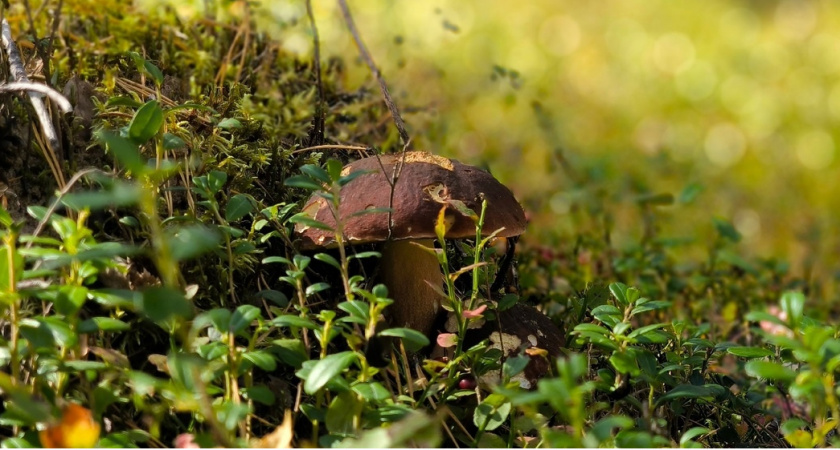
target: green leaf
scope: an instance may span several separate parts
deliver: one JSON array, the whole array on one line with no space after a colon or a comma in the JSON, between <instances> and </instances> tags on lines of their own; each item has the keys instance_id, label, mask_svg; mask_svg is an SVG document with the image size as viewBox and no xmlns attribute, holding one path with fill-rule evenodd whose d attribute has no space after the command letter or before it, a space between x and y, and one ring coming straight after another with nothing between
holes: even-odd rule
<instances>
[{"instance_id":1,"label":"green leaf","mask_svg":"<svg viewBox=\"0 0 840 450\"><path fill-rule=\"evenodd\" d=\"M300 368L303 362L308 360L308 355L302 341L298 339L279 339L273 341L270 350L275 353L282 362L296 369Z\"/></svg>"},{"instance_id":2,"label":"green leaf","mask_svg":"<svg viewBox=\"0 0 840 450\"><path fill-rule=\"evenodd\" d=\"M719 396L725 394L726 389L719 385L715 384L709 384L701 386L689 385L679 385L659 398L656 403L657 406L667 401L678 399L702 399L710 402Z\"/></svg>"},{"instance_id":3,"label":"green leaf","mask_svg":"<svg viewBox=\"0 0 840 450\"><path fill-rule=\"evenodd\" d=\"M682 204L690 204L696 199L699 194L703 192L704 188L701 184L696 182L692 182L685 186L678 196L678 202Z\"/></svg>"},{"instance_id":4,"label":"green leaf","mask_svg":"<svg viewBox=\"0 0 840 450\"><path fill-rule=\"evenodd\" d=\"M636 358L635 357L635 352L628 352L614 352L609 359L611 364L618 372L628 374L632 376L638 376L640 373L640 369Z\"/></svg>"},{"instance_id":5,"label":"green leaf","mask_svg":"<svg viewBox=\"0 0 840 450\"><path fill-rule=\"evenodd\" d=\"M670 307L672 303L669 301L649 301L644 303L633 308L631 312L631 316L644 312L660 309L662 309Z\"/></svg>"},{"instance_id":6,"label":"green leaf","mask_svg":"<svg viewBox=\"0 0 840 450\"><path fill-rule=\"evenodd\" d=\"M166 132L163 136L163 146L165 150L173 150L182 148L186 146L185 141L179 137L170 133Z\"/></svg>"},{"instance_id":7,"label":"green leaf","mask_svg":"<svg viewBox=\"0 0 840 450\"><path fill-rule=\"evenodd\" d=\"M327 161L326 166L326 170L328 174L330 180L339 180L341 177L341 173L343 169L343 165L341 161L332 158Z\"/></svg>"},{"instance_id":8,"label":"green leaf","mask_svg":"<svg viewBox=\"0 0 840 450\"><path fill-rule=\"evenodd\" d=\"M745 368L746 373L753 377L758 377L772 380L776 380L786 382L792 382L796 377L796 372L789 368L774 362L759 360L752 360L746 363Z\"/></svg>"},{"instance_id":9,"label":"green leaf","mask_svg":"<svg viewBox=\"0 0 840 450\"><path fill-rule=\"evenodd\" d=\"M721 237L734 243L738 243L741 239L741 235L730 222L720 218L713 218L713 222L714 226L718 233Z\"/></svg>"},{"instance_id":10,"label":"green leaf","mask_svg":"<svg viewBox=\"0 0 840 450\"><path fill-rule=\"evenodd\" d=\"M207 175L207 187L211 194L215 194L221 191L227 181L228 176L226 172L218 170L212 170Z\"/></svg>"},{"instance_id":11,"label":"green leaf","mask_svg":"<svg viewBox=\"0 0 840 450\"><path fill-rule=\"evenodd\" d=\"M63 362L64 371L72 373L76 372L77 373L82 371L91 370L104 370L109 368L109 365L107 363L99 361L77 360L72 360Z\"/></svg>"},{"instance_id":12,"label":"green leaf","mask_svg":"<svg viewBox=\"0 0 840 450\"><path fill-rule=\"evenodd\" d=\"M288 306L289 300L287 296L281 292L276 290L267 289L257 292L256 295L257 297L264 298L270 301L278 306L283 307Z\"/></svg>"},{"instance_id":13,"label":"green leaf","mask_svg":"<svg viewBox=\"0 0 840 450\"><path fill-rule=\"evenodd\" d=\"M373 258L371 257L379 258L381 257L381 253L376 251L367 251L365 252L359 252L348 256L348 260L358 259Z\"/></svg>"},{"instance_id":14,"label":"green leaf","mask_svg":"<svg viewBox=\"0 0 840 450\"><path fill-rule=\"evenodd\" d=\"M306 175L312 179L316 180L328 185L332 183L333 179L332 179L327 171L318 166L310 164L308 164L301 167L300 170Z\"/></svg>"},{"instance_id":15,"label":"green leaf","mask_svg":"<svg viewBox=\"0 0 840 450\"><path fill-rule=\"evenodd\" d=\"M356 394L352 391L347 391L341 393L334 398L327 409L325 421L327 429L330 433L352 435L355 431L357 417L360 417L364 407L364 402L357 398Z\"/></svg>"},{"instance_id":16,"label":"green leaf","mask_svg":"<svg viewBox=\"0 0 840 450\"><path fill-rule=\"evenodd\" d=\"M25 319L21 320L21 334L33 345L40 348L55 351L55 346L68 347L75 345L78 340L76 333L70 327L67 321L57 317L51 316L49 317L37 317L33 319Z\"/></svg>"},{"instance_id":17,"label":"green leaf","mask_svg":"<svg viewBox=\"0 0 840 450\"><path fill-rule=\"evenodd\" d=\"M363 431L357 437L345 439L335 446L341 448L396 448L419 447L434 448L440 446L441 438L441 427L439 421L432 416L418 411L406 411L399 408L398 415L400 420L387 427L381 427ZM386 409L381 407L380 412ZM388 421L395 421L395 418Z\"/></svg>"},{"instance_id":18,"label":"green leaf","mask_svg":"<svg viewBox=\"0 0 840 450\"><path fill-rule=\"evenodd\" d=\"M54 303L57 312L65 316L69 316L75 314L83 305L87 297L88 292L87 288L80 286L68 285L64 285L59 287Z\"/></svg>"},{"instance_id":19,"label":"green leaf","mask_svg":"<svg viewBox=\"0 0 840 450\"><path fill-rule=\"evenodd\" d=\"M315 330L321 328L309 319L293 315L283 315L275 318L271 321L271 324L276 327L292 327L305 328Z\"/></svg>"},{"instance_id":20,"label":"green leaf","mask_svg":"<svg viewBox=\"0 0 840 450\"><path fill-rule=\"evenodd\" d=\"M250 409L248 405L244 403L238 404L230 401L228 402L223 402L216 407L215 410L220 422L222 423L227 430L234 430L238 424L242 423L250 412Z\"/></svg>"},{"instance_id":21,"label":"green leaf","mask_svg":"<svg viewBox=\"0 0 840 450\"><path fill-rule=\"evenodd\" d=\"M329 283L323 282L319 282L306 287L305 292L306 297L308 297L325 290L330 288Z\"/></svg>"},{"instance_id":22,"label":"green leaf","mask_svg":"<svg viewBox=\"0 0 840 450\"><path fill-rule=\"evenodd\" d=\"M207 364L205 360L195 354L189 353L178 353L172 352L167 357L166 364L169 369L172 380L192 392L196 392L196 385L195 380L199 378Z\"/></svg>"},{"instance_id":23,"label":"green leaf","mask_svg":"<svg viewBox=\"0 0 840 450\"><path fill-rule=\"evenodd\" d=\"M99 259L111 260L116 257L120 257L131 256L140 253L140 248L132 245L123 244L118 242L102 242L94 245L78 253L74 258L78 261L85 261Z\"/></svg>"},{"instance_id":24,"label":"green leaf","mask_svg":"<svg viewBox=\"0 0 840 450\"><path fill-rule=\"evenodd\" d=\"M491 431L503 425L509 415L511 408L511 402L502 402L503 397L498 394L491 394L480 404L475 408L473 416L473 422L480 430Z\"/></svg>"},{"instance_id":25,"label":"green leaf","mask_svg":"<svg viewBox=\"0 0 840 450\"><path fill-rule=\"evenodd\" d=\"M271 256L263 259L262 262L263 264L276 263L281 263L289 265L293 265L291 261L284 257L278 256Z\"/></svg>"},{"instance_id":26,"label":"green leaf","mask_svg":"<svg viewBox=\"0 0 840 450\"><path fill-rule=\"evenodd\" d=\"M227 130L234 129L238 129L243 127L242 123L238 119L232 118L225 118L220 121L216 126L221 129Z\"/></svg>"},{"instance_id":27,"label":"green leaf","mask_svg":"<svg viewBox=\"0 0 840 450\"><path fill-rule=\"evenodd\" d=\"M326 224L320 221L316 220L311 217L306 213L302 212L295 215L289 218L288 222L295 224L300 224L309 227L329 231L333 231L333 228Z\"/></svg>"},{"instance_id":28,"label":"green leaf","mask_svg":"<svg viewBox=\"0 0 840 450\"><path fill-rule=\"evenodd\" d=\"M118 162L135 175L140 175L146 172L146 164L138 149L138 145L129 140L111 132L102 130L96 133L97 139L105 143Z\"/></svg>"},{"instance_id":29,"label":"green leaf","mask_svg":"<svg viewBox=\"0 0 840 450\"><path fill-rule=\"evenodd\" d=\"M263 385L254 385L256 386L246 387L241 389L243 396L247 399L269 406L275 405L276 398L273 392L267 387Z\"/></svg>"},{"instance_id":30,"label":"green leaf","mask_svg":"<svg viewBox=\"0 0 840 450\"><path fill-rule=\"evenodd\" d=\"M78 327L78 333L93 333L99 331L109 332L126 331L131 328L129 324L119 320L107 317L94 317L81 322Z\"/></svg>"},{"instance_id":31,"label":"green leaf","mask_svg":"<svg viewBox=\"0 0 840 450\"><path fill-rule=\"evenodd\" d=\"M760 322L765 321L774 324L787 327L787 325L785 322L775 315L766 312L760 311L751 311L745 315L745 319L749 321L756 322Z\"/></svg>"},{"instance_id":32,"label":"green leaf","mask_svg":"<svg viewBox=\"0 0 840 450\"><path fill-rule=\"evenodd\" d=\"M602 305L593 309L591 313L596 319L612 328L616 326L622 319L623 315L619 309L611 305Z\"/></svg>"},{"instance_id":33,"label":"green leaf","mask_svg":"<svg viewBox=\"0 0 840 450\"><path fill-rule=\"evenodd\" d=\"M30 442L23 438L13 437L2 440L4 441L0 442L0 448L41 448L39 444L34 444Z\"/></svg>"},{"instance_id":34,"label":"green leaf","mask_svg":"<svg viewBox=\"0 0 840 450\"><path fill-rule=\"evenodd\" d=\"M151 435L147 431L135 429L120 432L110 433L101 438L97 445L98 448L134 448L138 447L138 444L145 444L151 439Z\"/></svg>"},{"instance_id":35,"label":"green leaf","mask_svg":"<svg viewBox=\"0 0 840 450\"><path fill-rule=\"evenodd\" d=\"M411 351L417 351L430 344L429 339L422 333L416 330L409 328L391 328L379 332L378 335L383 336L398 337L402 339L407 349Z\"/></svg>"},{"instance_id":36,"label":"green leaf","mask_svg":"<svg viewBox=\"0 0 840 450\"><path fill-rule=\"evenodd\" d=\"M221 240L220 233L206 226L197 224L179 228L175 234L168 237L168 243L173 258L177 261L181 261L193 258L201 254L216 248Z\"/></svg>"},{"instance_id":37,"label":"green leaf","mask_svg":"<svg viewBox=\"0 0 840 450\"><path fill-rule=\"evenodd\" d=\"M243 359L244 359L252 363L256 366L268 372L273 372L276 368L276 361L272 355L267 352L258 350L256 351L247 352L242 355Z\"/></svg>"},{"instance_id":38,"label":"green leaf","mask_svg":"<svg viewBox=\"0 0 840 450\"><path fill-rule=\"evenodd\" d=\"M164 121L164 114L157 101L151 100L142 106L135 114L128 127L128 136L136 145L142 145L157 134L163 125Z\"/></svg>"},{"instance_id":39,"label":"green leaf","mask_svg":"<svg viewBox=\"0 0 840 450\"><path fill-rule=\"evenodd\" d=\"M141 107L143 103L138 101L131 97L127 96L117 96L115 97L109 97L105 104L108 107L117 107L121 106L128 107L134 109Z\"/></svg>"},{"instance_id":40,"label":"green leaf","mask_svg":"<svg viewBox=\"0 0 840 450\"><path fill-rule=\"evenodd\" d=\"M606 336L610 334L610 330L598 325L591 323L582 323L575 326L574 330L575 334L579 334L583 332L591 332L600 334Z\"/></svg>"},{"instance_id":41,"label":"green leaf","mask_svg":"<svg viewBox=\"0 0 840 450\"><path fill-rule=\"evenodd\" d=\"M509 357L504 361L503 366L503 372L504 376L509 377L513 377L524 371L527 365L530 361L530 357L526 355L521 355Z\"/></svg>"},{"instance_id":42,"label":"green leaf","mask_svg":"<svg viewBox=\"0 0 840 450\"><path fill-rule=\"evenodd\" d=\"M205 328L203 327L211 326L221 333L227 332L230 328L231 313L228 309L222 308L214 308L197 316L193 322L193 329L198 330Z\"/></svg>"},{"instance_id":43,"label":"green leaf","mask_svg":"<svg viewBox=\"0 0 840 450\"><path fill-rule=\"evenodd\" d=\"M144 58L138 52L129 52L128 54L133 60L138 70L144 72L151 77L157 86L160 86L163 82L164 78L162 73L159 68Z\"/></svg>"},{"instance_id":44,"label":"green leaf","mask_svg":"<svg viewBox=\"0 0 840 450\"><path fill-rule=\"evenodd\" d=\"M229 330L232 333L236 334L243 330L255 320L261 316L260 309L252 305L241 305L236 310L231 317L230 321Z\"/></svg>"},{"instance_id":45,"label":"green leaf","mask_svg":"<svg viewBox=\"0 0 840 450\"><path fill-rule=\"evenodd\" d=\"M12 378L4 372L0 372L0 390L3 394L5 411L3 414L4 418L11 413L22 425L33 425L38 422L46 422L51 419L51 406L44 401L37 399L25 388L12 382Z\"/></svg>"},{"instance_id":46,"label":"green leaf","mask_svg":"<svg viewBox=\"0 0 840 450\"><path fill-rule=\"evenodd\" d=\"M5 228L9 228L14 222L11 216L5 208L0 203L0 224Z\"/></svg>"},{"instance_id":47,"label":"green leaf","mask_svg":"<svg viewBox=\"0 0 840 450\"><path fill-rule=\"evenodd\" d=\"M143 66L145 70L153 79L156 85L160 86L163 83L164 79L163 75L160 69L149 61L144 61Z\"/></svg>"},{"instance_id":48,"label":"green leaf","mask_svg":"<svg viewBox=\"0 0 840 450\"><path fill-rule=\"evenodd\" d=\"M357 323L361 325L367 325L369 318L369 305L364 302L356 300L343 302L337 305L338 308L348 313L350 317L345 317L339 320L343 322L348 322Z\"/></svg>"},{"instance_id":49,"label":"green leaf","mask_svg":"<svg viewBox=\"0 0 840 450\"><path fill-rule=\"evenodd\" d=\"M609 416L602 419L592 426L590 433L600 442L604 442L612 436L612 430L616 428L620 430L634 427L634 421L628 417L620 415Z\"/></svg>"},{"instance_id":50,"label":"green leaf","mask_svg":"<svg viewBox=\"0 0 840 450\"><path fill-rule=\"evenodd\" d=\"M622 283L612 283L609 285L609 289L619 304L624 307L628 306L630 302L629 302L627 298L626 293L628 289L627 286Z\"/></svg>"},{"instance_id":51,"label":"green leaf","mask_svg":"<svg viewBox=\"0 0 840 450\"><path fill-rule=\"evenodd\" d=\"M673 194L669 193L662 193L658 194L644 194L637 197L636 200L639 204L643 205L658 206L668 206L674 204L674 198Z\"/></svg>"},{"instance_id":52,"label":"green leaf","mask_svg":"<svg viewBox=\"0 0 840 450\"><path fill-rule=\"evenodd\" d=\"M637 329L628 334L629 339L630 338L645 337L651 333L652 331L660 329L671 325L667 323L661 323L648 325Z\"/></svg>"},{"instance_id":53,"label":"green leaf","mask_svg":"<svg viewBox=\"0 0 840 450\"><path fill-rule=\"evenodd\" d=\"M308 394L313 395L327 384L332 378L336 377L356 360L357 356L353 351L346 351L330 355L316 362L309 373L305 380L304 387L304 391Z\"/></svg>"},{"instance_id":54,"label":"green leaf","mask_svg":"<svg viewBox=\"0 0 840 450\"><path fill-rule=\"evenodd\" d=\"M781 296L780 304L782 311L787 314L787 318L792 328L797 328L803 317L805 298L801 292L787 291Z\"/></svg>"},{"instance_id":55,"label":"green leaf","mask_svg":"<svg viewBox=\"0 0 840 450\"><path fill-rule=\"evenodd\" d=\"M391 394L380 382L372 382L360 383L352 386L352 390L368 402L384 402L392 399Z\"/></svg>"},{"instance_id":56,"label":"green leaf","mask_svg":"<svg viewBox=\"0 0 840 450\"><path fill-rule=\"evenodd\" d=\"M256 209L254 200L249 196L245 194L237 194L231 197L226 206L225 213L225 219L229 222L237 221Z\"/></svg>"},{"instance_id":57,"label":"green leaf","mask_svg":"<svg viewBox=\"0 0 840 450\"><path fill-rule=\"evenodd\" d=\"M100 290L93 290L89 291L89 295L99 304L112 308L131 308L139 302L142 295L140 292L126 289L102 289Z\"/></svg>"},{"instance_id":58,"label":"green leaf","mask_svg":"<svg viewBox=\"0 0 840 450\"><path fill-rule=\"evenodd\" d=\"M0 292L9 292L9 287L14 283L20 280L24 267L24 260L20 253L17 251L12 252L9 246L0 246ZM10 279L10 273L14 274L14 280ZM12 263L12 267L9 266L10 259ZM13 253L12 258L10 258L10 253Z\"/></svg>"},{"instance_id":59,"label":"green leaf","mask_svg":"<svg viewBox=\"0 0 840 450\"><path fill-rule=\"evenodd\" d=\"M135 306L138 311L142 312L153 321L160 323L173 318L188 318L192 316L193 312L192 304L185 298L184 294L176 290L165 287L152 287L145 290Z\"/></svg>"},{"instance_id":60,"label":"green leaf","mask_svg":"<svg viewBox=\"0 0 840 450\"><path fill-rule=\"evenodd\" d=\"M671 443L661 436L656 436L646 431L622 430L616 434L615 442L617 447L628 448L642 448L665 447Z\"/></svg>"},{"instance_id":61,"label":"green leaf","mask_svg":"<svg viewBox=\"0 0 840 450\"><path fill-rule=\"evenodd\" d=\"M324 253L319 253L314 255L314 259L329 264L337 269L341 270L341 266L339 262L332 256L328 254Z\"/></svg>"},{"instance_id":62,"label":"green leaf","mask_svg":"<svg viewBox=\"0 0 840 450\"><path fill-rule=\"evenodd\" d=\"M712 430L704 427L693 427L685 432L680 438L680 445L682 446L693 440L695 438L708 433Z\"/></svg>"},{"instance_id":63,"label":"green leaf","mask_svg":"<svg viewBox=\"0 0 840 450\"><path fill-rule=\"evenodd\" d=\"M306 176L301 175L297 175L288 178L284 181L284 185L290 187L296 188L300 188L312 191L319 191L324 189L324 186L311 178Z\"/></svg>"},{"instance_id":64,"label":"green leaf","mask_svg":"<svg viewBox=\"0 0 840 450\"><path fill-rule=\"evenodd\" d=\"M726 349L727 352L733 355L741 357L750 358L759 358L771 356L775 353L769 349L763 348L743 346L734 346Z\"/></svg>"},{"instance_id":65,"label":"green leaf","mask_svg":"<svg viewBox=\"0 0 840 450\"><path fill-rule=\"evenodd\" d=\"M514 306L519 300L519 296L516 294L505 294L499 301L497 307L497 311L504 311Z\"/></svg>"}]
</instances>

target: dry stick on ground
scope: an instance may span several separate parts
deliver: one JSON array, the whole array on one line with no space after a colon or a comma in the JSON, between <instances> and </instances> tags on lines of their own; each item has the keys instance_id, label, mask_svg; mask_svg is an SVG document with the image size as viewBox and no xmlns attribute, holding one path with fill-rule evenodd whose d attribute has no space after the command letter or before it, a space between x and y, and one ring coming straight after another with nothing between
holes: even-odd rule
<instances>
[{"instance_id":1,"label":"dry stick on ground","mask_svg":"<svg viewBox=\"0 0 840 450\"><path fill-rule=\"evenodd\" d=\"M42 131L47 141L47 146L44 150L45 156L51 167L54 167L54 173L60 189L65 186L64 176L59 162L56 157L55 149L60 148L60 143L43 98L41 91L35 91L27 87L28 95L41 125ZM7 20L3 19L0 23L0 39L8 57L11 75L17 83L31 84L27 75L18 49L11 35L11 29ZM65 97L64 102L57 102L58 106L66 113L72 111L72 107ZM59 92L53 91L49 98L63 97ZM46 85L44 89L51 89Z\"/></svg>"},{"instance_id":2,"label":"dry stick on ground","mask_svg":"<svg viewBox=\"0 0 840 450\"><path fill-rule=\"evenodd\" d=\"M334 145L328 144L326 145L318 145L295 150L289 153L292 154L297 154L317 150L349 150L361 152L365 152L373 149L370 147L355 146L345 145Z\"/></svg>"}]
</instances>

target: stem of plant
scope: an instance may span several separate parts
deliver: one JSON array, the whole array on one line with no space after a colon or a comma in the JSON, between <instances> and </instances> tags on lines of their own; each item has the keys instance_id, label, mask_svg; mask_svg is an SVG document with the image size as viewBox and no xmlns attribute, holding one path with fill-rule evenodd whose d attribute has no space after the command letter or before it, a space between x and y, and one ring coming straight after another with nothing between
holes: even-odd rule
<instances>
[{"instance_id":1,"label":"stem of plant","mask_svg":"<svg viewBox=\"0 0 840 450\"><path fill-rule=\"evenodd\" d=\"M7 248L8 286L7 290L10 300L10 325L11 329L10 344L11 348L10 357L10 366L12 377L12 383L17 385L20 373L19 355L17 349L18 345L19 323L18 313L19 305L19 300L16 289L15 263L16 243L17 235L14 230L10 230L8 234L3 237Z\"/></svg>"},{"instance_id":2,"label":"stem of plant","mask_svg":"<svg viewBox=\"0 0 840 450\"><path fill-rule=\"evenodd\" d=\"M486 199L482 201L481 212L476 227L476 233L474 255L474 266L472 276L472 292L468 309L471 310L474 308L474 303L479 291L479 265L482 256L484 244L482 240L482 235L487 205Z\"/></svg>"}]
</instances>

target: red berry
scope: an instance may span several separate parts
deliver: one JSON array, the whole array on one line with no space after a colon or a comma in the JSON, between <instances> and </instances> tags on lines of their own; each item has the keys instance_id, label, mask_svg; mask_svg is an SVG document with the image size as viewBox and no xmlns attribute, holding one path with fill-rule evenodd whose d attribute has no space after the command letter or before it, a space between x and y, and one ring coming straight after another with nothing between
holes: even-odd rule
<instances>
[{"instance_id":1,"label":"red berry","mask_svg":"<svg viewBox=\"0 0 840 450\"><path fill-rule=\"evenodd\" d=\"M469 390L475 389L476 385L477 385L475 379L471 376L465 376L460 379L458 385L460 389Z\"/></svg>"}]
</instances>

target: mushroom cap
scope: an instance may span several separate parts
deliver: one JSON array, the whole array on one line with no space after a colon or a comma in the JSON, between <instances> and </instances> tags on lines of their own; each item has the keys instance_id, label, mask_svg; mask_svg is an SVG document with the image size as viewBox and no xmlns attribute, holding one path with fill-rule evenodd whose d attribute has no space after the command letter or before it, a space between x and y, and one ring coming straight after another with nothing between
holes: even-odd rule
<instances>
[{"instance_id":1,"label":"mushroom cap","mask_svg":"<svg viewBox=\"0 0 840 450\"><path fill-rule=\"evenodd\" d=\"M455 209L459 201L479 215L483 198L488 202L483 230L485 236L502 229L496 236L508 237L518 235L525 231L526 220L523 210L509 189L500 183L489 173L478 168L425 152L414 151L405 153L405 161L394 189L392 213L393 227L392 240L436 238L435 225L438 214L445 203L450 205L446 213L446 220L450 225L445 237L456 238L475 237L475 222ZM341 188L338 216L342 222L348 243L357 244L386 241L389 236L387 211L373 211L364 215L358 213L368 210L389 208L391 189L389 184L395 165L401 161L403 154L389 154L357 160L344 167L342 172L344 176L360 171L367 171ZM298 224L295 229L301 240L303 249L335 246L334 232ZM332 228L337 225L329 202L317 194L313 194L304 207L303 212Z\"/></svg>"},{"instance_id":2,"label":"mushroom cap","mask_svg":"<svg viewBox=\"0 0 840 450\"><path fill-rule=\"evenodd\" d=\"M538 380L550 373L553 360L561 356L561 350L565 344L565 335L548 317L535 308L518 302L509 309L498 313L498 322L489 320L479 329L467 331L466 346L489 338L491 348L497 348L503 351L502 361L520 354L524 349L530 360L523 371L512 378L513 381L518 381L521 387L528 389L536 388ZM498 385L500 381L499 371L495 370L485 374L478 380L487 385ZM528 350L542 349L546 354L528 354Z\"/></svg>"}]
</instances>

